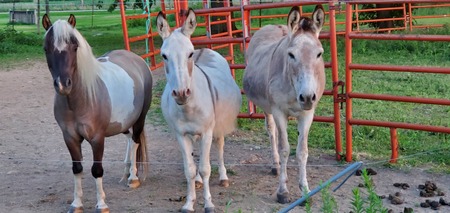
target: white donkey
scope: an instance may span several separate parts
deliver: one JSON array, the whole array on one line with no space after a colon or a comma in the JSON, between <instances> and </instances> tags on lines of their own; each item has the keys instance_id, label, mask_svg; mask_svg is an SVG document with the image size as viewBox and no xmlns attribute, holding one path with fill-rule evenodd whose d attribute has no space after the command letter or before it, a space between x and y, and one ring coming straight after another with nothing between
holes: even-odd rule
<instances>
[{"instance_id":1,"label":"white donkey","mask_svg":"<svg viewBox=\"0 0 450 213\"><path fill-rule=\"evenodd\" d=\"M164 117L176 136L183 156L185 173L187 180L187 194L186 203L182 208L182 212L193 212L196 198L195 185L197 171L193 156L193 142L200 141L200 160L197 180L203 183L205 212L215 212L209 188L209 180L211 171L210 160L210 149L213 140L217 144L219 156L220 185L227 187L229 183L223 159L224 136L234 130L242 99L240 90L233 78L227 60L216 52L208 49L195 50L190 38L196 27L196 19L194 11L190 8L185 22L183 26L171 32L170 28L164 14L160 12L157 17L157 30L163 41L160 54L163 58L167 83L161 99L161 105Z\"/></svg>"},{"instance_id":2,"label":"white donkey","mask_svg":"<svg viewBox=\"0 0 450 213\"><path fill-rule=\"evenodd\" d=\"M244 90L248 98L258 106L262 108L265 114L266 126L271 141L274 164L272 171L275 175L280 173L277 195L278 202L283 203L289 202L289 192L286 186L287 176L286 166L290 152L287 134L287 123L290 116L298 119L298 142L296 150L300 173L299 184L300 190L309 191L306 175L306 166L308 155L308 148L307 143L309 130L312 123L316 106L324 91L325 83L324 63L322 57L323 49L318 37L324 22L324 12L322 6L318 5L313 13L312 18L300 17L300 11L298 7L293 7L289 13L287 25L269 25L262 28L253 35L246 56L248 62L244 77ZM280 166L280 155L281 157L281 169Z\"/></svg>"}]
</instances>

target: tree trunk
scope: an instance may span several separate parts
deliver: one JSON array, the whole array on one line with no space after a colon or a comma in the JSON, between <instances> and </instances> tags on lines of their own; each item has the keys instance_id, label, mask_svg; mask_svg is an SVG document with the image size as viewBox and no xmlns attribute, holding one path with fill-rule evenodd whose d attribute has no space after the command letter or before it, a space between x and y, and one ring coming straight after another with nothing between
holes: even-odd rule
<instances>
[{"instance_id":1,"label":"tree trunk","mask_svg":"<svg viewBox=\"0 0 450 213\"><path fill-rule=\"evenodd\" d=\"M390 10L384 10L382 11L377 11L377 19L393 18L394 17L392 11ZM379 23L377 25L379 29L394 28L394 21L392 20L388 21L377 22ZM390 4L377 4L376 6L377 10L379 8L386 8L393 7L396 5Z\"/></svg>"},{"instance_id":2,"label":"tree trunk","mask_svg":"<svg viewBox=\"0 0 450 213\"><path fill-rule=\"evenodd\" d=\"M227 32L227 23L220 23L222 24L217 24L211 25L211 34L216 34L224 32ZM211 8L213 8L224 7L225 3L224 1L229 1L227 0L211 0ZM211 19L213 21L224 20L227 18L224 16L212 16ZM234 21L233 23L232 21L232 31L237 30L237 28ZM231 14L231 18L234 18L234 14L233 11ZM230 1L230 6L233 6L233 4L231 0Z\"/></svg>"}]
</instances>

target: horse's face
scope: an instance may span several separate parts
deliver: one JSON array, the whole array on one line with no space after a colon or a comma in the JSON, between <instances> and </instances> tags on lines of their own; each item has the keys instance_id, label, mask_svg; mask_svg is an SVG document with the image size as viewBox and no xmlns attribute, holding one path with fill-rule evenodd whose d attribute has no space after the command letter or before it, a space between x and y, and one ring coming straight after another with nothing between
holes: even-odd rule
<instances>
[{"instance_id":1,"label":"horse's face","mask_svg":"<svg viewBox=\"0 0 450 213\"><path fill-rule=\"evenodd\" d=\"M196 25L196 19L194 11L189 9L186 21L182 27L170 33L170 28L163 13L159 12L157 19L157 26L159 35L163 38L163 44L161 48L161 55L164 61L167 84L172 89L172 96L178 105L182 105L186 104L192 92L190 88L191 81L194 64L193 57L194 51L194 47L190 39L191 34L194 32Z\"/></svg>"},{"instance_id":2,"label":"horse's face","mask_svg":"<svg viewBox=\"0 0 450 213\"><path fill-rule=\"evenodd\" d=\"M78 42L75 36L73 35L62 33L60 27L64 27L73 28L75 25L75 19L73 15L70 16L69 21L65 24L58 24L58 28L53 27L46 13L42 21L44 27L47 31L45 35L44 45L44 49L49 69L53 78L54 87L57 93L64 95L69 95L72 89L73 78L72 78L77 66L77 54ZM64 22L66 21L59 20L56 22Z\"/></svg>"},{"instance_id":3,"label":"horse's face","mask_svg":"<svg viewBox=\"0 0 450 213\"><path fill-rule=\"evenodd\" d=\"M324 64L322 56L324 51L318 37L324 21L324 13L322 7L318 5L312 15L312 19L302 17L300 19L300 12L294 9L289 14L288 22L289 34L289 46L286 52L286 60L287 62L286 71L292 84L295 89L297 101L299 103L303 110L310 110L315 106L322 94L324 85Z\"/></svg>"}]
</instances>

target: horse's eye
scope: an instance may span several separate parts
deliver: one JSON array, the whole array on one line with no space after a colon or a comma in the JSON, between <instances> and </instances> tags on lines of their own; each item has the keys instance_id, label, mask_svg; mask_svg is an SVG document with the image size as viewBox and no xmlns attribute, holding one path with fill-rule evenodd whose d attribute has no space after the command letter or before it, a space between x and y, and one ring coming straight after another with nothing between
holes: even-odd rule
<instances>
[{"instance_id":1,"label":"horse's eye","mask_svg":"<svg viewBox=\"0 0 450 213\"><path fill-rule=\"evenodd\" d=\"M167 56L164 54L162 54L163 59L166 60L167 60Z\"/></svg>"},{"instance_id":2,"label":"horse's eye","mask_svg":"<svg viewBox=\"0 0 450 213\"><path fill-rule=\"evenodd\" d=\"M295 59L295 57L293 53L289 52L288 54L291 59Z\"/></svg>"},{"instance_id":3,"label":"horse's eye","mask_svg":"<svg viewBox=\"0 0 450 213\"><path fill-rule=\"evenodd\" d=\"M193 54L193 52L191 52L188 57L191 58L192 58Z\"/></svg>"},{"instance_id":4,"label":"horse's eye","mask_svg":"<svg viewBox=\"0 0 450 213\"><path fill-rule=\"evenodd\" d=\"M317 54L317 58L320 58L322 56L322 52L321 52Z\"/></svg>"}]
</instances>

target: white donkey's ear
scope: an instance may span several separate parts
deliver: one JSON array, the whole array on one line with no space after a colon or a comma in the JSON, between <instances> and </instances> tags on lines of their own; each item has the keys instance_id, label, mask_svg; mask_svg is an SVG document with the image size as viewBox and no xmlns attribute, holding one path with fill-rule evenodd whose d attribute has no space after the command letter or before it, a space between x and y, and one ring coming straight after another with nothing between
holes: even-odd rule
<instances>
[{"instance_id":1,"label":"white donkey's ear","mask_svg":"<svg viewBox=\"0 0 450 213\"><path fill-rule=\"evenodd\" d=\"M197 25L195 12L194 11L192 8L190 8L187 13L187 16L185 21L181 29L181 32L188 37L190 37L193 33L194 32Z\"/></svg>"},{"instance_id":2,"label":"white donkey's ear","mask_svg":"<svg viewBox=\"0 0 450 213\"><path fill-rule=\"evenodd\" d=\"M157 19L157 29L158 33L163 40L170 36L171 32L170 27L166 19L165 15L161 10L158 14Z\"/></svg>"},{"instance_id":3,"label":"white donkey's ear","mask_svg":"<svg viewBox=\"0 0 450 213\"><path fill-rule=\"evenodd\" d=\"M300 12L300 8L297 6L293 6L295 7L292 7L288 15L287 25L290 33L291 35L295 33L298 29L299 30Z\"/></svg>"},{"instance_id":4,"label":"white donkey's ear","mask_svg":"<svg viewBox=\"0 0 450 213\"><path fill-rule=\"evenodd\" d=\"M325 21L325 14L324 9L322 5L317 5L312 15L312 19L314 24L315 30L315 32L317 36L318 37L323 26Z\"/></svg>"}]
</instances>

